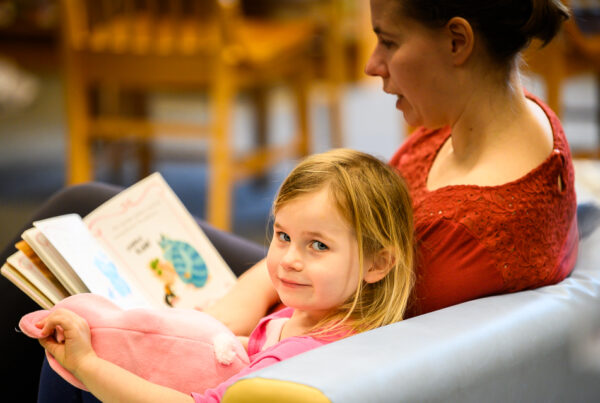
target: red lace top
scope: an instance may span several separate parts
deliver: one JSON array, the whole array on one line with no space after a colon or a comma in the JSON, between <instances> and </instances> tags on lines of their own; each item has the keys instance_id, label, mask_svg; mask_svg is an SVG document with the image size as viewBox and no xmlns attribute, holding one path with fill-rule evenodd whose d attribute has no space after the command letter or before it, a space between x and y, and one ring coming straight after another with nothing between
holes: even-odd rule
<instances>
[{"instance_id":1,"label":"red lace top","mask_svg":"<svg viewBox=\"0 0 600 403\"><path fill-rule=\"evenodd\" d=\"M409 315L417 315L480 297L534 288L559 282L571 272L576 260L578 239L573 169L570 152L560 121L549 108L534 97L527 95L541 106L551 122L554 139L554 149L543 163L520 179L498 186L459 185L442 187L433 191L427 190L427 176L437 153L450 135L450 129L428 130L418 129L392 157L391 164L399 169L409 186L413 200L418 247L417 282ZM559 175L562 180L562 191L558 185Z\"/></svg>"}]
</instances>

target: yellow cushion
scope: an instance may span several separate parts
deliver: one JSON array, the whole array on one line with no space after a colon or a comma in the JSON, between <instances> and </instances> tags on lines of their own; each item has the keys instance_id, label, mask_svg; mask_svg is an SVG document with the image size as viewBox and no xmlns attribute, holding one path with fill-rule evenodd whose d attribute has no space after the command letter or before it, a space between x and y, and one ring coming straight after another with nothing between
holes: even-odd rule
<instances>
[{"instance_id":1,"label":"yellow cushion","mask_svg":"<svg viewBox=\"0 0 600 403\"><path fill-rule=\"evenodd\" d=\"M298 383L279 380L259 378L241 379L229 387L223 397L222 402L227 403L257 402L266 403L272 402L299 403L311 402L312 403L331 403L329 399L318 389Z\"/></svg>"}]
</instances>

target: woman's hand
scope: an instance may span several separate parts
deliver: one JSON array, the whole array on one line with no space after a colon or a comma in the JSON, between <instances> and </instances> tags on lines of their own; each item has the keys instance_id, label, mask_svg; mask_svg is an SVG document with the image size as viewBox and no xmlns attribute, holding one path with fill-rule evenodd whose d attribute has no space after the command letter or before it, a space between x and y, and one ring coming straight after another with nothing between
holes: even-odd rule
<instances>
[{"instance_id":1,"label":"woman's hand","mask_svg":"<svg viewBox=\"0 0 600 403\"><path fill-rule=\"evenodd\" d=\"M91 333L87 322L82 318L71 311L64 309L57 309L44 319L35 325L42 329L43 339L40 339L40 343L61 365L75 375L77 370L86 359L97 357L91 345Z\"/></svg>"}]
</instances>

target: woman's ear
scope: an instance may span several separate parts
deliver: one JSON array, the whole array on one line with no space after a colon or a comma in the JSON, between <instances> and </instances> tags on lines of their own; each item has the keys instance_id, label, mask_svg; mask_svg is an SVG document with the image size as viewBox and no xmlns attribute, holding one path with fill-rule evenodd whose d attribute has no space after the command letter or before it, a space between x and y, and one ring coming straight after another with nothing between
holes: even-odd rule
<instances>
[{"instance_id":1,"label":"woman's ear","mask_svg":"<svg viewBox=\"0 0 600 403\"><path fill-rule=\"evenodd\" d=\"M446 32L449 36L451 41L451 56L455 65L458 66L465 63L473 52L474 44L474 33L470 23L465 19L461 17L452 17L446 25Z\"/></svg>"},{"instance_id":2,"label":"woman's ear","mask_svg":"<svg viewBox=\"0 0 600 403\"><path fill-rule=\"evenodd\" d=\"M382 249L374 255L371 261L369 268L366 272L364 276L364 281L367 283L375 283L381 280L387 275L394 265L396 260L394 254L390 250L386 249Z\"/></svg>"}]
</instances>

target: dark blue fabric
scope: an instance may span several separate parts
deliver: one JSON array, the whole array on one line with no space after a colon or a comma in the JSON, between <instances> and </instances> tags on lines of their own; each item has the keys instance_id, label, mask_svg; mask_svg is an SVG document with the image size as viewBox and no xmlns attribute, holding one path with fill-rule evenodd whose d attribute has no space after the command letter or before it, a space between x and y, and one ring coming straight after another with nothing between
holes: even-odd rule
<instances>
[{"instance_id":1,"label":"dark blue fabric","mask_svg":"<svg viewBox=\"0 0 600 403\"><path fill-rule=\"evenodd\" d=\"M101 402L90 393L77 388L66 381L55 372L50 366L46 358L44 359L40 379L37 403L94 403Z\"/></svg>"},{"instance_id":2,"label":"dark blue fabric","mask_svg":"<svg viewBox=\"0 0 600 403\"><path fill-rule=\"evenodd\" d=\"M597 229L600 225L600 208L596 204L590 203L583 203L578 205L577 212L579 235L580 239L584 239Z\"/></svg>"}]
</instances>

